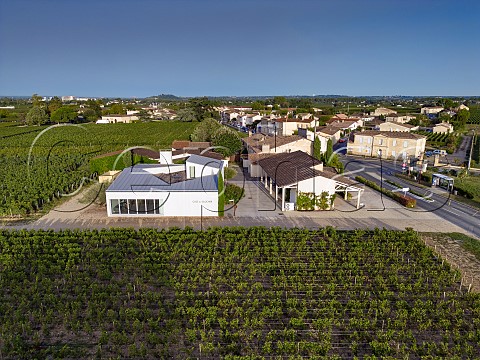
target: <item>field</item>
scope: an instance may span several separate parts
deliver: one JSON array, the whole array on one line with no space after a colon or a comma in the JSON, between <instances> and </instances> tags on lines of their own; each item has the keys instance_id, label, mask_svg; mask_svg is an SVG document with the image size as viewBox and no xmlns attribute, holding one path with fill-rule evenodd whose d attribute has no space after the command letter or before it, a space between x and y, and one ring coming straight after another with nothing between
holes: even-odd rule
<instances>
[{"instance_id":1,"label":"field","mask_svg":"<svg viewBox=\"0 0 480 360\"><path fill-rule=\"evenodd\" d=\"M89 160L96 155L117 150L123 150L136 146L147 146L156 150L170 148L174 139L188 139L197 123L168 122L99 125L93 124L46 127L30 127L4 126L0 127L0 172L2 176L2 183L0 187L0 217L20 215L25 216L47 207L56 199L73 193L80 188L81 184L94 177L90 169Z\"/></svg>"},{"instance_id":2,"label":"field","mask_svg":"<svg viewBox=\"0 0 480 360\"><path fill-rule=\"evenodd\" d=\"M470 118L468 122L470 124L480 124L480 107L479 105L475 106L471 105L470 108L469 113L470 111Z\"/></svg>"},{"instance_id":3,"label":"field","mask_svg":"<svg viewBox=\"0 0 480 360\"><path fill-rule=\"evenodd\" d=\"M143 229L138 232L129 229L55 232L35 231L0 232L0 358L7 358L210 358L243 359L311 357L321 359L362 358L366 359L389 358L415 359L440 358L457 359L472 358L480 354L480 296L468 292L469 286L460 275L422 243L415 232L373 231L338 232L329 228L315 231L254 228L214 228L203 232L176 229L164 230Z\"/></svg>"},{"instance_id":4,"label":"field","mask_svg":"<svg viewBox=\"0 0 480 360\"><path fill-rule=\"evenodd\" d=\"M418 134L426 136L427 138L428 145L434 147L438 147L445 146L447 142L448 134L436 133L429 132L423 131L417 131Z\"/></svg>"}]
</instances>

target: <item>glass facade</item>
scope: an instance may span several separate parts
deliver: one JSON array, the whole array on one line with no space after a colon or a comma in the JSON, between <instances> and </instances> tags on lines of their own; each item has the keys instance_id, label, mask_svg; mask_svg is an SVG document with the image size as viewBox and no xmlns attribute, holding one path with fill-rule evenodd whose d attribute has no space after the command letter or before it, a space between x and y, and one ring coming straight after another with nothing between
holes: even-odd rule
<instances>
[{"instance_id":1,"label":"glass facade","mask_svg":"<svg viewBox=\"0 0 480 360\"><path fill-rule=\"evenodd\" d=\"M110 199L111 211L113 215L129 215L150 214L163 215L163 199L162 202L158 199Z\"/></svg>"}]
</instances>

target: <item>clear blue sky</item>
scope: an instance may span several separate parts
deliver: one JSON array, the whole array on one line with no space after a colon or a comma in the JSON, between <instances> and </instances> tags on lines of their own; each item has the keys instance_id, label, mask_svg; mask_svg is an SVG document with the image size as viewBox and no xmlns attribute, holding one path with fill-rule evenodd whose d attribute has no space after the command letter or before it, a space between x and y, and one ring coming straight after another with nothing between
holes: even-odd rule
<instances>
[{"instance_id":1,"label":"clear blue sky","mask_svg":"<svg viewBox=\"0 0 480 360\"><path fill-rule=\"evenodd\" d=\"M476 0L295 0L169 0L0 0L0 95L54 95L142 97L166 93L182 96L331 94L362 95L480 95L480 1Z\"/></svg>"}]
</instances>

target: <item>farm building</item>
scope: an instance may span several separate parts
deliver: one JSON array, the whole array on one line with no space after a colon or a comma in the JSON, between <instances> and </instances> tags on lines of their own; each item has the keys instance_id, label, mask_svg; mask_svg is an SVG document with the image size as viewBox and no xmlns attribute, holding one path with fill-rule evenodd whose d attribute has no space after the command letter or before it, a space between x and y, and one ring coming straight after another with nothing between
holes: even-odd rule
<instances>
[{"instance_id":1,"label":"farm building","mask_svg":"<svg viewBox=\"0 0 480 360\"><path fill-rule=\"evenodd\" d=\"M219 173L223 173L225 161L192 154L184 164L140 164L124 169L106 190L107 210L108 216L182 216L218 216L218 185Z\"/></svg>"}]
</instances>

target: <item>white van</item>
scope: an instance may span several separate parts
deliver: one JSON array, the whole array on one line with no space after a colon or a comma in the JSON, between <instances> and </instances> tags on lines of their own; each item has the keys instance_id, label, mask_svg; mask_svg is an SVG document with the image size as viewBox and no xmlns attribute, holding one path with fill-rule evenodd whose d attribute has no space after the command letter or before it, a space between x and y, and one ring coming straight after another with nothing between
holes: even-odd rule
<instances>
[{"instance_id":1,"label":"white van","mask_svg":"<svg viewBox=\"0 0 480 360\"><path fill-rule=\"evenodd\" d=\"M433 151L434 156L435 155L446 156L447 154L446 150L441 150L437 149Z\"/></svg>"}]
</instances>

